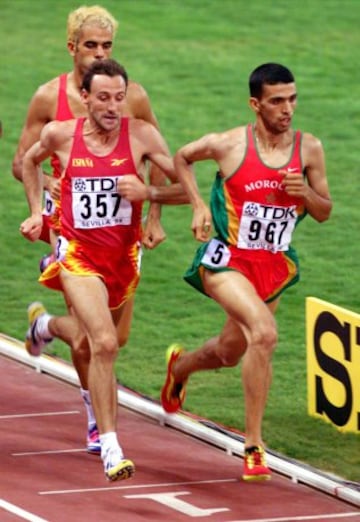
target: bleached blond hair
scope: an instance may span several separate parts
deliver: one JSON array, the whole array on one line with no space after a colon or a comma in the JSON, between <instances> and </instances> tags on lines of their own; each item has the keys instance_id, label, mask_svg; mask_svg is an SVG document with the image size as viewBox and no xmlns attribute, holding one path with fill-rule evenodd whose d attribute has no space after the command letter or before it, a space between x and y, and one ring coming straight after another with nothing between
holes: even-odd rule
<instances>
[{"instance_id":1,"label":"bleached blond hair","mask_svg":"<svg viewBox=\"0 0 360 522\"><path fill-rule=\"evenodd\" d=\"M118 25L117 20L104 8L98 5L94 5L92 6L82 6L71 12L68 17L67 24L67 35L68 41L71 41L75 43L79 40L80 33L84 25L93 24L110 31L114 38Z\"/></svg>"}]
</instances>

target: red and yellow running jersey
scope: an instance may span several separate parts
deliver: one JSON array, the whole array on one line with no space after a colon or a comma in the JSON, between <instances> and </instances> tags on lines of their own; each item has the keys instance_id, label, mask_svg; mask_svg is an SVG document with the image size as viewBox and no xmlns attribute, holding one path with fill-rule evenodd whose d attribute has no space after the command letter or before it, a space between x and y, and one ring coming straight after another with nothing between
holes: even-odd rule
<instances>
[{"instance_id":1,"label":"red and yellow running jersey","mask_svg":"<svg viewBox=\"0 0 360 522\"><path fill-rule=\"evenodd\" d=\"M98 156L89 151L83 139L83 127L85 118L81 118L76 121L75 133L67 167L61 181L60 234L69 240L77 240L90 246L122 249L139 241L141 237L141 224L142 202L135 202L131 203L120 195L117 190L117 181L123 174L131 174L141 178L137 172L130 147L128 127L130 119L122 117L118 141L112 152L104 156Z\"/></svg>"}]
</instances>

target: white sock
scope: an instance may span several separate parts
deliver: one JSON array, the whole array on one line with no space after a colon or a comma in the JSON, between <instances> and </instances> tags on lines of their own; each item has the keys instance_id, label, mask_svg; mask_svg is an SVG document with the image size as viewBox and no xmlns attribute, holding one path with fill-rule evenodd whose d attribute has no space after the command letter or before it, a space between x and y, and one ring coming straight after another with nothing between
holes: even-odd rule
<instances>
[{"instance_id":1,"label":"white sock","mask_svg":"<svg viewBox=\"0 0 360 522\"><path fill-rule=\"evenodd\" d=\"M86 390L82 388L80 388L80 390L84 403L87 415L88 423L88 427L91 428L96 424L96 421L92 405L91 398L89 390Z\"/></svg>"},{"instance_id":2,"label":"white sock","mask_svg":"<svg viewBox=\"0 0 360 522\"><path fill-rule=\"evenodd\" d=\"M109 454L115 454L118 458L123 459L123 453L118 441L116 432L108 432L106 433L100 434L99 439L100 437L101 449L101 456L103 459Z\"/></svg>"},{"instance_id":3,"label":"white sock","mask_svg":"<svg viewBox=\"0 0 360 522\"><path fill-rule=\"evenodd\" d=\"M52 339L53 337L49 329L49 322L50 320L53 316L47 313L44 313L38 317L36 325L36 329L39 336L43 339Z\"/></svg>"}]
</instances>

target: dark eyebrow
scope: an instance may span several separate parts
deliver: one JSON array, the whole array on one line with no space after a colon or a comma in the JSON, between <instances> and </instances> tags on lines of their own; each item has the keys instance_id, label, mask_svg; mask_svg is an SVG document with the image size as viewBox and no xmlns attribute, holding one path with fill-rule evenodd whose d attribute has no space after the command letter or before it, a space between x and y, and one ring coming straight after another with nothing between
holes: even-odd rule
<instances>
[{"instance_id":1,"label":"dark eyebrow","mask_svg":"<svg viewBox=\"0 0 360 522\"><path fill-rule=\"evenodd\" d=\"M278 101L282 101L288 99L292 99L297 98L297 93L295 93L288 97L282 96L277 96L271 97L271 100Z\"/></svg>"},{"instance_id":2,"label":"dark eyebrow","mask_svg":"<svg viewBox=\"0 0 360 522\"><path fill-rule=\"evenodd\" d=\"M86 40L84 43L84 45L89 44L99 45L97 44L99 43L93 40ZM111 40L103 42L102 41L101 45L112 45L113 41Z\"/></svg>"}]
</instances>

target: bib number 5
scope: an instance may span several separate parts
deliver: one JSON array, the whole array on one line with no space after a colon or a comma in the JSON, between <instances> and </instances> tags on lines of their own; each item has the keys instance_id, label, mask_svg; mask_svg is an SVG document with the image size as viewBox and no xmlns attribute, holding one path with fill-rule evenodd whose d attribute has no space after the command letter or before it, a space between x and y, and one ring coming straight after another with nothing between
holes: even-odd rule
<instances>
[{"instance_id":1,"label":"bib number 5","mask_svg":"<svg viewBox=\"0 0 360 522\"><path fill-rule=\"evenodd\" d=\"M202 259L202 263L209 266L214 267L223 267L227 266L231 255L229 250L227 246L222 242L217 239L212 239L209 243Z\"/></svg>"}]
</instances>

